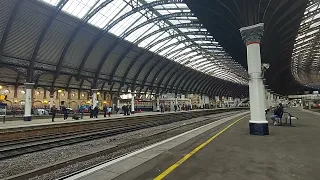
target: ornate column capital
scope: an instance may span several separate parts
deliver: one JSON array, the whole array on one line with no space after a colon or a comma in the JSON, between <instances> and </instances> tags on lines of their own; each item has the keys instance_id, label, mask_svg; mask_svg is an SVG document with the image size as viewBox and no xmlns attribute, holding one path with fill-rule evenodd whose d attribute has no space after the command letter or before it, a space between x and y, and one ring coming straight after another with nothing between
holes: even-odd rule
<instances>
[{"instance_id":1,"label":"ornate column capital","mask_svg":"<svg viewBox=\"0 0 320 180\"><path fill-rule=\"evenodd\" d=\"M248 45L254 43L260 43L260 41L264 33L264 23L260 23L258 24L246 27L244 27L240 28L240 31L242 38L246 45Z\"/></svg>"},{"instance_id":2,"label":"ornate column capital","mask_svg":"<svg viewBox=\"0 0 320 180\"><path fill-rule=\"evenodd\" d=\"M34 88L34 84L36 83L24 83L26 89L33 89Z\"/></svg>"}]
</instances>

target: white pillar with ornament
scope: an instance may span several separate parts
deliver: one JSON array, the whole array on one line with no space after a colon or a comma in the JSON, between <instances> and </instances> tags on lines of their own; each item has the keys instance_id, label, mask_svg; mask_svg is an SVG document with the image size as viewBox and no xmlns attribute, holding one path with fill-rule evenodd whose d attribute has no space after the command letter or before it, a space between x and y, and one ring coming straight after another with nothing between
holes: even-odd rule
<instances>
[{"instance_id":1,"label":"white pillar with ornament","mask_svg":"<svg viewBox=\"0 0 320 180\"><path fill-rule=\"evenodd\" d=\"M25 103L24 118L23 116L24 121L31 121L32 117L31 115L32 101L32 91L34 87L34 83L24 83L26 89L25 94Z\"/></svg>"},{"instance_id":2,"label":"white pillar with ornament","mask_svg":"<svg viewBox=\"0 0 320 180\"><path fill-rule=\"evenodd\" d=\"M240 31L242 37L246 45L247 49L247 57L249 80L250 109L251 115L249 123L250 134L255 135L269 135L268 122L265 116L265 90L263 82L262 71L261 57L260 48L260 41L263 35L264 31L264 23L254 25L250 26L241 28Z\"/></svg>"}]
</instances>

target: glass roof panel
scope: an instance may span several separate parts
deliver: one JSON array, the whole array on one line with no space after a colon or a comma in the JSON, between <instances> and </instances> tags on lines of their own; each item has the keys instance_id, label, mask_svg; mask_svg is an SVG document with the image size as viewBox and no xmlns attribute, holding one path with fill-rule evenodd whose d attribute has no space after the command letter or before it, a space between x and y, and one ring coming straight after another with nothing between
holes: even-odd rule
<instances>
[{"instance_id":1,"label":"glass roof panel","mask_svg":"<svg viewBox=\"0 0 320 180\"><path fill-rule=\"evenodd\" d=\"M187 5L183 2L175 3L170 2L162 4L157 3L153 6L133 12L136 8L148 3L156 2L158 0L114 0L101 9L97 12L92 10L105 2L105 0L69 0L65 5L62 10L82 20L90 11L95 13L87 22L101 29L110 30L107 32L123 38L128 41L135 43L140 47L146 48L160 55L172 60L217 77L234 82L239 82L243 84L247 84L247 79L240 77L237 80L238 74L245 74L246 70L240 65L232 60L232 58L224 51L207 31L199 22L196 16L191 11ZM38 0L56 7L61 0ZM173 17L163 16L170 14L180 12L187 12L188 14L178 17ZM302 36L300 37L303 41L314 41L313 37L306 38ZM141 27L139 25L149 20L156 18L156 20L147 24ZM318 5L308 9L311 11L318 8ZM313 21L317 16L303 21ZM190 28L182 24L189 24L194 25ZM202 68L211 64L210 69ZM213 40L199 40L199 38L205 38ZM310 26L316 27L319 25L314 23ZM303 48L306 43L300 43L304 45L296 48ZM223 65L217 65L219 61L223 62ZM130 30L136 27L140 27L133 31ZM310 37L319 32L315 32L314 34L310 33ZM233 71L227 71L224 69L232 69ZM124 16L129 13L131 15Z\"/></svg>"}]
</instances>

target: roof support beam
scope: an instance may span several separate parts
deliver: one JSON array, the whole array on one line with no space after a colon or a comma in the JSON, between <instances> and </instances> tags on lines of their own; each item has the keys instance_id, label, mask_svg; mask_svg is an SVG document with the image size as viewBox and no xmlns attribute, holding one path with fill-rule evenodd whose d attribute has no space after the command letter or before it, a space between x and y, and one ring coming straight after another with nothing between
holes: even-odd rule
<instances>
[{"instance_id":1,"label":"roof support beam","mask_svg":"<svg viewBox=\"0 0 320 180\"><path fill-rule=\"evenodd\" d=\"M68 1L69 0L60 0L54 12L49 16L47 21L41 32L36 44L30 60L30 64L28 68L26 80L28 81L26 82L31 82L34 80L34 76L33 71L34 73L34 68L38 53L42 43L49 29L56 17L60 12L64 6Z\"/></svg>"},{"instance_id":2,"label":"roof support beam","mask_svg":"<svg viewBox=\"0 0 320 180\"><path fill-rule=\"evenodd\" d=\"M0 58L2 58L3 53L6 42L9 35L10 31L11 28L18 11L20 6L23 4L24 0L17 0L12 10L9 18L5 27L2 38L0 44Z\"/></svg>"}]
</instances>

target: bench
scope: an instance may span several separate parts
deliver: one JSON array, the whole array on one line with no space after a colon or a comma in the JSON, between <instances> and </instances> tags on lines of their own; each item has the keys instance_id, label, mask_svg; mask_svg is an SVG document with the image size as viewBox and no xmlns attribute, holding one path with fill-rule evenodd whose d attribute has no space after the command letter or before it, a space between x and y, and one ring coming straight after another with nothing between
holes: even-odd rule
<instances>
[{"instance_id":1,"label":"bench","mask_svg":"<svg viewBox=\"0 0 320 180\"><path fill-rule=\"evenodd\" d=\"M281 126L284 124L282 121L284 113L285 114L284 119L285 119L285 124L288 124L288 120L289 122L289 126L292 126L292 120L293 118L298 119L298 118L294 116L290 113L288 112L284 112L279 119L278 117L277 120L277 121L280 123L276 125Z\"/></svg>"}]
</instances>

